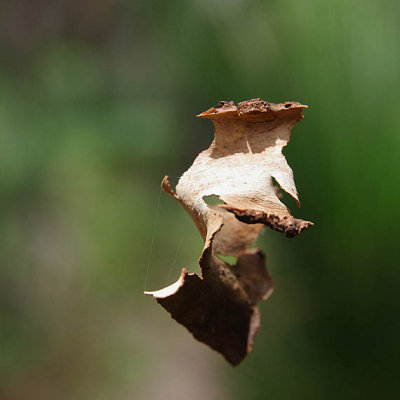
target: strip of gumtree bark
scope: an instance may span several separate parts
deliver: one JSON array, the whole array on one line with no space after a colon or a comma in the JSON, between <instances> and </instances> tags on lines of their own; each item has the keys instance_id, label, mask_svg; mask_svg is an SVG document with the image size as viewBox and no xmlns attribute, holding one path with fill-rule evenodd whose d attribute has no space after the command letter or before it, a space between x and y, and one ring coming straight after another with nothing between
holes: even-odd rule
<instances>
[{"instance_id":1,"label":"strip of gumtree bark","mask_svg":"<svg viewBox=\"0 0 400 400\"><path fill-rule=\"evenodd\" d=\"M198 155L191 167L181 176L174 193L166 176L162 183L163 190L177 200L192 218L204 240L204 247L199 260L202 277L187 272L184 268L177 282L159 291L145 293L154 297L171 315L175 320L186 327L194 337L220 353L233 365L238 365L251 350L254 339L260 325L258 302L269 297L273 289L273 283L265 265L265 257L261 250L248 248L266 225L293 238L313 223L292 217L288 208L280 201L273 179L300 204L291 169L282 153L283 147L287 145L294 124L303 118L302 111L307 107L296 102L276 104L266 102L260 99L253 99L236 104L232 102L220 102L217 107L204 111L199 117L211 119L215 127L215 137L210 147ZM234 266L223 261L218 255L237 256L237 262ZM205 198L213 195L218 196L222 204L208 205Z\"/></svg>"}]
</instances>

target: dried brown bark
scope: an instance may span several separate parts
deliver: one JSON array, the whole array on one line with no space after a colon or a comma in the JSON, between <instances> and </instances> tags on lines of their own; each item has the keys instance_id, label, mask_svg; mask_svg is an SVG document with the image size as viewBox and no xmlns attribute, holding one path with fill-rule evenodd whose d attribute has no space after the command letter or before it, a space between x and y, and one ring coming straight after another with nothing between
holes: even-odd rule
<instances>
[{"instance_id":1,"label":"dried brown bark","mask_svg":"<svg viewBox=\"0 0 400 400\"><path fill-rule=\"evenodd\" d=\"M300 204L293 178L293 174L282 153L282 148L288 143L293 125L303 118L302 110L307 107L296 102L288 102L281 104L268 103L260 99L254 99L236 104L232 102L220 102L218 106L202 113L198 116L211 119L215 127L215 137L210 147L198 155L190 169L179 180L175 193L171 188L167 176L162 183L163 190L178 200L194 221L205 242L199 261L203 277L188 273L183 269L180 278L173 285L158 291L145 293L153 296L171 315L178 322L185 326L195 337L223 355L233 365L238 365L250 351L260 324L257 302L270 296L273 289L272 280L265 267L265 255L258 249L247 249L266 225L292 238L314 224L293 217L286 206L279 199L272 178ZM203 198L211 195L217 195L224 204L209 206ZM236 265L230 265L219 258L218 254L238 256Z\"/></svg>"}]
</instances>

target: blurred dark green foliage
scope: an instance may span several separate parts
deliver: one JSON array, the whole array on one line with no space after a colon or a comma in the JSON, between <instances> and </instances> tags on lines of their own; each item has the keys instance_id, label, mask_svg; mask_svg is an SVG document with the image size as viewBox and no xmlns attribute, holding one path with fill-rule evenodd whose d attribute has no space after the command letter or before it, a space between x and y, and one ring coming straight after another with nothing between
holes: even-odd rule
<instances>
[{"instance_id":1,"label":"blurred dark green foliage","mask_svg":"<svg viewBox=\"0 0 400 400\"><path fill-rule=\"evenodd\" d=\"M293 240L267 230L257 244L267 252L268 267L275 280L275 294L261 306L263 324L251 356L236 370L217 360L218 379L228 399L250 399L398 399L400 349L400 270L398 262L400 106L400 3L394 0L278 1L255 0L127 1L37 1L3 2L0 20L0 153L1 229L0 254L0 397L6 399L136 398L136 383L143 379L162 389L162 384L151 380L154 360L162 356L143 338L154 325L158 327L151 340L163 341L164 312L141 294L148 271L147 289L156 289L174 281L183 265L194 271L202 243L191 222L175 202L162 195L159 202L159 183L166 172L174 182L212 138L212 124L193 117L221 100L239 101L256 97L275 102L296 100L309 105L303 121L296 126L285 154L295 174L303 206L297 211L292 199L284 199L295 215L315 222L315 227ZM133 394L127 397L124 387L130 387ZM149 262L153 229L155 239Z\"/></svg>"}]
</instances>

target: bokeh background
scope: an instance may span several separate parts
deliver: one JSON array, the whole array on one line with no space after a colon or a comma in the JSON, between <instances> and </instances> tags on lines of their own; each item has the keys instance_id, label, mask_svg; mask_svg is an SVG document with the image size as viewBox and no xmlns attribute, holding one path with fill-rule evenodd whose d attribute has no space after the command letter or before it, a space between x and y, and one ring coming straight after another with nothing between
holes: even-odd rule
<instances>
[{"instance_id":1,"label":"bokeh background","mask_svg":"<svg viewBox=\"0 0 400 400\"><path fill-rule=\"evenodd\" d=\"M400 144L400 3L396 0L267 0L146 0L2 0L0 8L0 350L0 399L151 399L399 399L400 271L398 256ZM290 144L284 152L294 172L302 204L300 211L289 197L284 200L296 216L314 221L316 226L293 240L267 229L257 243L267 254L268 267L275 280L275 294L261 306L262 326L251 355L235 370L218 355L195 340L143 291L158 289L177 280L181 266L195 272L203 243L192 222L175 201L159 191L162 177L168 173L173 183L213 138L212 123L194 117L221 100L240 101L256 97L275 102L296 100L308 105L304 120L295 126Z\"/></svg>"}]
</instances>

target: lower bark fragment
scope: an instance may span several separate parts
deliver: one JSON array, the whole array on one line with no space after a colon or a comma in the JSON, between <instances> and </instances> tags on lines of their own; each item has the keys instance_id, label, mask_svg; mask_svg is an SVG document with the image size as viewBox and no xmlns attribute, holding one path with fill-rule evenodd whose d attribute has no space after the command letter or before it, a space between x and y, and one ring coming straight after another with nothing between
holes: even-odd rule
<instances>
[{"instance_id":1,"label":"lower bark fragment","mask_svg":"<svg viewBox=\"0 0 400 400\"><path fill-rule=\"evenodd\" d=\"M272 293L272 280L266 270L263 253L257 249L252 249L238 258L237 264L232 267L212 255L209 248L203 258L201 262L205 268L211 263L218 273L210 273L201 278L195 274L189 274L184 268L178 281L169 287L157 292L145 292L154 296L158 303L164 307L176 321L186 327L196 339L206 344L223 355L232 366L237 366L250 351L256 334L260 326L259 311L256 304L261 299L265 299Z\"/></svg>"}]
</instances>

